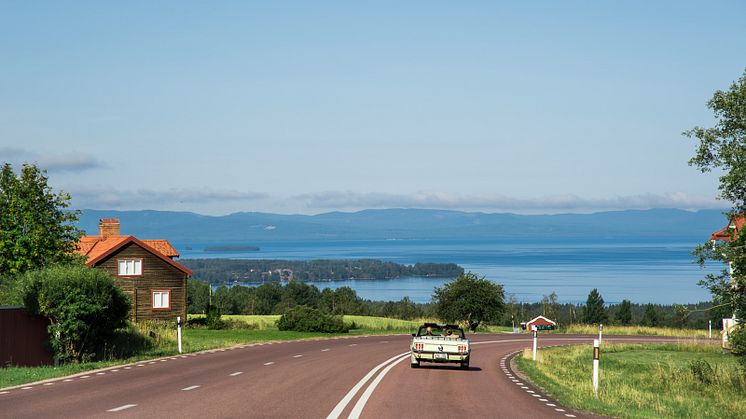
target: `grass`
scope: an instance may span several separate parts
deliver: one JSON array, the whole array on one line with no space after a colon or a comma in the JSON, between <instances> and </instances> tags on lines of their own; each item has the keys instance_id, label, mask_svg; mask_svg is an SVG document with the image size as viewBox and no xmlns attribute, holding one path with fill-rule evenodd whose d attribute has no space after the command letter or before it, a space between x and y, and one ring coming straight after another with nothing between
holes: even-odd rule
<instances>
[{"instance_id":1,"label":"grass","mask_svg":"<svg viewBox=\"0 0 746 419\"><path fill-rule=\"evenodd\" d=\"M553 348L539 351L536 364L530 359L532 354L528 351L517 358L518 368L537 384L553 395L563 404L579 409L621 418L650 418L669 417L714 418L746 417L746 405L742 402L746 397L746 374L740 369L734 356L723 353L718 346L703 344L610 344L601 347L599 395L595 398L592 387L592 349L590 345Z\"/></svg>"},{"instance_id":2,"label":"grass","mask_svg":"<svg viewBox=\"0 0 746 419\"><path fill-rule=\"evenodd\" d=\"M707 338L708 333L707 330L659 327L603 325L603 335L618 335L659 336L680 337ZM573 324L566 327L562 327L557 330L550 332L553 333L580 334L598 334L599 330L597 325L585 325ZM717 332L713 332L713 336L717 338L719 336Z\"/></svg>"}]
</instances>

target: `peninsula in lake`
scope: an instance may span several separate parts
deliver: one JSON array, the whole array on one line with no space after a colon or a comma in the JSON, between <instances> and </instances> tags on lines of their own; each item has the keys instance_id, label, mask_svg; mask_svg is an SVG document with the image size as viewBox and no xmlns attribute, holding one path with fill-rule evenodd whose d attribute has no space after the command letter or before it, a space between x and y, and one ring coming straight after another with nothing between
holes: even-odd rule
<instances>
[{"instance_id":1,"label":"peninsula in lake","mask_svg":"<svg viewBox=\"0 0 746 419\"><path fill-rule=\"evenodd\" d=\"M418 263L407 265L373 259L345 260L312 260L306 261L292 260L245 260L223 259L182 259L181 263L193 271L193 278L207 281L213 284L264 282L297 280L302 281L312 281L358 279L384 280L405 277L456 277L465 271L462 267L453 263Z\"/></svg>"}]
</instances>

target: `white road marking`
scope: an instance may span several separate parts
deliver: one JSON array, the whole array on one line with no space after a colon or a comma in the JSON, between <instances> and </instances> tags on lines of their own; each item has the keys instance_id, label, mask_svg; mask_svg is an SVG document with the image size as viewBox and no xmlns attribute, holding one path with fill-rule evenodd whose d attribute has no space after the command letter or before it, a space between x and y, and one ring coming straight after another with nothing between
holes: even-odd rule
<instances>
[{"instance_id":1,"label":"white road marking","mask_svg":"<svg viewBox=\"0 0 746 419\"><path fill-rule=\"evenodd\" d=\"M542 402L547 402L548 400L543 398L539 398L541 399L537 399Z\"/></svg>"},{"instance_id":2,"label":"white road marking","mask_svg":"<svg viewBox=\"0 0 746 419\"><path fill-rule=\"evenodd\" d=\"M576 417L575 415L569 414L565 414L566 417Z\"/></svg>"},{"instance_id":3,"label":"white road marking","mask_svg":"<svg viewBox=\"0 0 746 419\"><path fill-rule=\"evenodd\" d=\"M111 372L117 372L121 371L118 369L114 369L116 370L112 370Z\"/></svg>"},{"instance_id":4,"label":"white road marking","mask_svg":"<svg viewBox=\"0 0 746 419\"><path fill-rule=\"evenodd\" d=\"M323 352L325 352L331 350L329 348L325 348L325 349L320 350Z\"/></svg>"},{"instance_id":5,"label":"white road marking","mask_svg":"<svg viewBox=\"0 0 746 419\"><path fill-rule=\"evenodd\" d=\"M45 386L50 386L55 384L54 382L51 382L43 384Z\"/></svg>"},{"instance_id":6,"label":"white road marking","mask_svg":"<svg viewBox=\"0 0 746 419\"><path fill-rule=\"evenodd\" d=\"M107 410L107 412L118 412L127 409L137 406L136 404L128 404L121 406Z\"/></svg>"},{"instance_id":7,"label":"white road marking","mask_svg":"<svg viewBox=\"0 0 746 419\"><path fill-rule=\"evenodd\" d=\"M237 372L235 372L228 375L232 376L237 376L243 373L244 372L239 371Z\"/></svg>"},{"instance_id":8,"label":"white road marking","mask_svg":"<svg viewBox=\"0 0 746 419\"><path fill-rule=\"evenodd\" d=\"M143 367L146 365L142 364L139 364L135 366L139 367Z\"/></svg>"},{"instance_id":9,"label":"white road marking","mask_svg":"<svg viewBox=\"0 0 746 419\"><path fill-rule=\"evenodd\" d=\"M354 343L347 346L353 347L358 345Z\"/></svg>"},{"instance_id":10,"label":"white road marking","mask_svg":"<svg viewBox=\"0 0 746 419\"><path fill-rule=\"evenodd\" d=\"M294 355L293 358L299 358L303 356L304 355L297 354L299 355Z\"/></svg>"},{"instance_id":11,"label":"white road marking","mask_svg":"<svg viewBox=\"0 0 746 419\"><path fill-rule=\"evenodd\" d=\"M1 393L0 391L0 395L4 394L8 394L10 392L8 391L2 391Z\"/></svg>"},{"instance_id":12,"label":"white road marking","mask_svg":"<svg viewBox=\"0 0 746 419\"><path fill-rule=\"evenodd\" d=\"M534 397L541 397L541 395L533 394L531 395Z\"/></svg>"},{"instance_id":13,"label":"white road marking","mask_svg":"<svg viewBox=\"0 0 746 419\"><path fill-rule=\"evenodd\" d=\"M161 359L160 362L167 362L167 359Z\"/></svg>"},{"instance_id":14,"label":"white road marking","mask_svg":"<svg viewBox=\"0 0 746 419\"><path fill-rule=\"evenodd\" d=\"M372 369L357 383L348 392L340 401L330 413L327 417L327 419L338 419L349 403L366 382L379 370L391 362L395 361L398 357L405 357L401 359L406 359L406 355L409 355L409 352L405 352L388 359Z\"/></svg>"},{"instance_id":15,"label":"white road marking","mask_svg":"<svg viewBox=\"0 0 746 419\"><path fill-rule=\"evenodd\" d=\"M556 408L555 407L555 411L561 412L565 412L565 411L564 409Z\"/></svg>"},{"instance_id":16,"label":"white road marking","mask_svg":"<svg viewBox=\"0 0 746 419\"><path fill-rule=\"evenodd\" d=\"M152 362L148 362L148 364L153 364L157 363L154 361L150 361Z\"/></svg>"},{"instance_id":17,"label":"white road marking","mask_svg":"<svg viewBox=\"0 0 746 419\"><path fill-rule=\"evenodd\" d=\"M268 362L263 364L266 366L275 364L273 363L275 362L273 362Z\"/></svg>"},{"instance_id":18,"label":"white road marking","mask_svg":"<svg viewBox=\"0 0 746 419\"><path fill-rule=\"evenodd\" d=\"M85 379L90 377L89 375L85 375L80 377L81 379Z\"/></svg>"},{"instance_id":19,"label":"white road marking","mask_svg":"<svg viewBox=\"0 0 746 419\"><path fill-rule=\"evenodd\" d=\"M105 375L105 372L99 372L97 373L95 374L97 375Z\"/></svg>"},{"instance_id":20,"label":"white road marking","mask_svg":"<svg viewBox=\"0 0 746 419\"><path fill-rule=\"evenodd\" d=\"M536 393L532 390L527 390L527 393Z\"/></svg>"},{"instance_id":21,"label":"white road marking","mask_svg":"<svg viewBox=\"0 0 746 419\"><path fill-rule=\"evenodd\" d=\"M556 407L556 404L546 403L546 405L552 407Z\"/></svg>"},{"instance_id":22,"label":"white road marking","mask_svg":"<svg viewBox=\"0 0 746 419\"><path fill-rule=\"evenodd\" d=\"M181 389L183 391L190 391L196 389L200 387L200 385L195 385L191 386Z\"/></svg>"},{"instance_id":23,"label":"white road marking","mask_svg":"<svg viewBox=\"0 0 746 419\"><path fill-rule=\"evenodd\" d=\"M74 380L71 379L67 379L63 380L63 382L70 382Z\"/></svg>"},{"instance_id":24,"label":"white road marking","mask_svg":"<svg viewBox=\"0 0 746 419\"><path fill-rule=\"evenodd\" d=\"M26 387L22 387L21 390L28 390L34 388L32 387L28 386Z\"/></svg>"},{"instance_id":25,"label":"white road marking","mask_svg":"<svg viewBox=\"0 0 746 419\"><path fill-rule=\"evenodd\" d=\"M382 370L366 389L353 408L348 418L349 419L359 419L359 418L366 403L377 386L383 378L394 366L411 357L407 352L406 355L392 362Z\"/></svg>"},{"instance_id":26,"label":"white road marking","mask_svg":"<svg viewBox=\"0 0 746 419\"><path fill-rule=\"evenodd\" d=\"M123 368L126 370L132 369L130 368L132 367L128 366Z\"/></svg>"}]
</instances>

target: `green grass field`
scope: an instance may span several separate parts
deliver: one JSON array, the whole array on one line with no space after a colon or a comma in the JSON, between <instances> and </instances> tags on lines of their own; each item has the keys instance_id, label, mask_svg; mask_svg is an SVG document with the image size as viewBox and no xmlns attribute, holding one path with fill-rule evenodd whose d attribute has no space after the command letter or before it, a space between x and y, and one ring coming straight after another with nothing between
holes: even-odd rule
<instances>
[{"instance_id":1,"label":"green grass field","mask_svg":"<svg viewBox=\"0 0 746 419\"><path fill-rule=\"evenodd\" d=\"M540 350L536 364L531 359L531 355L528 351L517 358L518 367L533 381L566 405L582 410L624 418L649 418L672 417L703 418L725 418L746 417L746 376L732 355L724 354L718 346L709 344L647 344L643 345L614 344L602 346L600 361L600 382L598 398L594 396L592 385L592 349L590 345L555 348Z\"/></svg>"},{"instance_id":2,"label":"green grass field","mask_svg":"<svg viewBox=\"0 0 746 419\"><path fill-rule=\"evenodd\" d=\"M708 331L704 329L688 329L660 327L630 326L604 325L603 330L603 335L626 335L649 336L689 337L694 338L707 338ZM584 334L598 334L599 330L598 325L582 325L574 324L566 327L562 327L550 333ZM715 338L720 337L716 330L712 332Z\"/></svg>"}]
</instances>

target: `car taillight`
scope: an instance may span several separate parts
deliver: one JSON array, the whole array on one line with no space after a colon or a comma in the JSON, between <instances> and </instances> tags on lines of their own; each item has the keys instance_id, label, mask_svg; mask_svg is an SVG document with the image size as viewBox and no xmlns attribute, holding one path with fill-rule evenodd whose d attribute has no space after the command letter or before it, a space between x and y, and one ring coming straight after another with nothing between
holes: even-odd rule
<instances>
[{"instance_id":1,"label":"car taillight","mask_svg":"<svg viewBox=\"0 0 746 419\"><path fill-rule=\"evenodd\" d=\"M462 353L466 353L467 351L467 346L465 345L459 345L458 348L458 352Z\"/></svg>"},{"instance_id":2,"label":"car taillight","mask_svg":"<svg viewBox=\"0 0 746 419\"><path fill-rule=\"evenodd\" d=\"M420 351L424 349L424 344L420 343L416 343L415 346L415 350L416 350Z\"/></svg>"}]
</instances>

